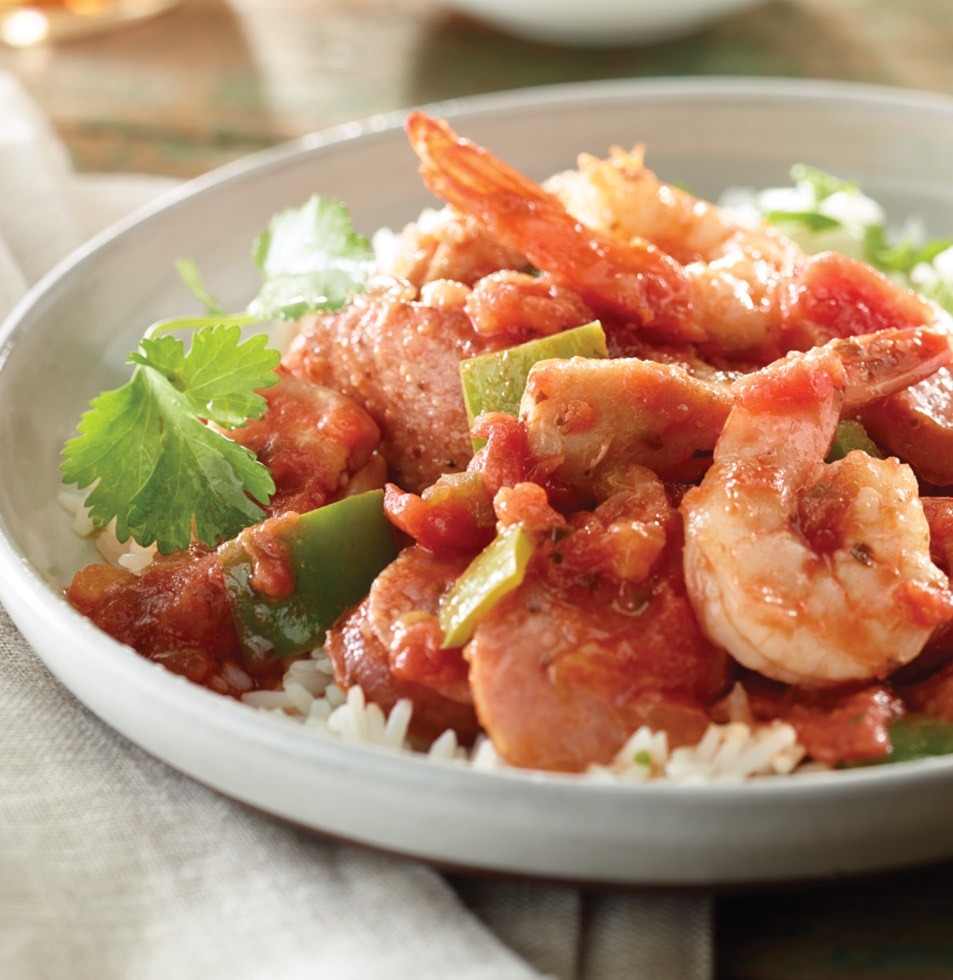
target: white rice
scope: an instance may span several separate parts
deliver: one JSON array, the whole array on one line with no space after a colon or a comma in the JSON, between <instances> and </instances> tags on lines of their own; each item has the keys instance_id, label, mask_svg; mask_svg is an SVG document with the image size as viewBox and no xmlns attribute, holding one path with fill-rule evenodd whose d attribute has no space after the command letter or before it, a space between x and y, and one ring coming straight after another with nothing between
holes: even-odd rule
<instances>
[{"instance_id":1,"label":"white rice","mask_svg":"<svg viewBox=\"0 0 953 980\"><path fill-rule=\"evenodd\" d=\"M97 551L107 564L127 569L138 576L142 575L151 563L157 551L156 546L142 547L130 538L127 542L121 543L115 535L115 519L104 529L99 530L91 518L85 500L92 487L83 492L63 490L59 493L57 499L59 504L72 518L72 531L79 536L86 538L94 536Z\"/></svg>"},{"instance_id":2,"label":"white rice","mask_svg":"<svg viewBox=\"0 0 953 980\"><path fill-rule=\"evenodd\" d=\"M419 746L407 735L413 708L410 700L399 700L387 717L378 705L367 701L359 685L344 692L333 682L333 669L324 651L316 650L308 658L290 663L281 691L256 691L243 695L243 702L290 724L329 734L351 743L380 746L401 751L422 753L441 762L465 763L484 771L507 767L488 738L482 735L471 749L460 745L453 730L444 731L430 746ZM711 724L697 745L670 749L666 734L643 727L634 732L609 766L591 766L583 778L599 782L635 784L656 780L683 783L739 783L753 777L790 774L801 765L805 755L792 726L778 721L754 727L743 723Z\"/></svg>"}]
</instances>

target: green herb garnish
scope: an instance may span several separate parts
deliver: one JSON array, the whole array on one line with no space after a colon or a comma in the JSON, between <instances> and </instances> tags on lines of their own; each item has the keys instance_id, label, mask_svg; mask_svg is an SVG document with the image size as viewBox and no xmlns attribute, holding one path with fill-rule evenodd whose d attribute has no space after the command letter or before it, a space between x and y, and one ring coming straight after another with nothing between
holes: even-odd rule
<instances>
[{"instance_id":1,"label":"green herb garnish","mask_svg":"<svg viewBox=\"0 0 953 980\"><path fill-rule=\"evenodd\" d=\"M354 231L346 208L337 201L315 195L301 208L281 212L272 219L267 229L259 235L253 247L253 258L264 279L261 291L249 306L249 312L263 319L296 319L316 309L339 309L351 295L362 290L364 281L372 269L372 252L369 241Z\"/></svg>"},{"instance_id":2,"label":"green herb garnish","mask_svg":"<svg viewBox=\"0 0 953 980\"><path fill-rule=\"evenodd\" d=\"M760 208L764 220L783 229L808 252L832 249L852 254L953 313L953 282L938 273L932 264L939 254L953 247L953 238L934 239L921 245L909 234L891 237L882 220L866 224L845 222L834 216L837 211L828 201L836 194L863 196L859 186L855 181L844 180L818 168L800 164L791 168L791 176L796 185L806 192L810 202L795 210ZM915 275L913 270L926 270L926 274Z\"/></svg>"},{"instance_id":3,"label":"green herb garnish","mask_svg":"<svg viewBox=\"0 0 953 980\"><path fill-rule=\"evenodd\" d=\"M85 501L95 525L103 527L115 518L117 537L167 552L187 547L193 536L211 547L264 518L264 508L275 488L271 475L254 454L206 423L233 430L262 415L267 403L259 392L277 383L278 352L267 349L264 334L241 341L241 329L263 320L298 317L307 312L342 307L350 295L361 291L372 264L369 243L355 232L344 205L315 195L303 207L278 213L254 243L253 258L265 281L246 312L229 314L207 288L195 263L181 259L175 264L181 278L206 309L208 315L167 320L154 325L129 360L136 368L127 384L97 396L81 419L78 436L65 444L61 469L65 481L84 489L95 484ZM194 331L190 349L168 333L182 330Z\"/></svg>"},{"instance_id":4,"label":"green herb garnish","mask_svg":"<svg viewBox=\"0 0 953 980\"><path fill-rule=\"evenodd\" d=\"M931 264L940 253L953 246L953 238L932 240L924 245L917 245L908 234L893 242L889 242L884 226L874 226L866 230L864 246L870 262L882 271L902 274L908 276L919 264Z\"/></svg>"},{"instance_id":5,"label":"green herb garnish","mask_svg":"<svg viewBox=\"0 0 953 980\"><path fill-rule=\"evenodd\" d=\"M208 314L227 317L230 315L217 299L208 291L203 278L196 265L192 260L181 258L176 260L175 267L183 283L202 304Z\"/></svg>"},{"instance_id":6,"label":"green herb garnish","mask_svg":"<svg viewBox=\"0 0 953 980\"><path fill-rule=\"evenodd\" d=\"M817 211L799 211L773 210L766 213L765 218L769 223L777 225L791 224L800 226L809 231L816 232L830 230L841 226L839 221Z\"/></svg>"},{"instance_id":7,"label":"green herb garnish","mask_svg":"<svg viewBox=\"0 0 953 980\"><path fill-rule=\"evenodd\" d=\"M809 185L814 195L815 201L819 203L837 193L855 193L859 191L857 182L845 180L816 167L804 164L795 164L791 169L790 173L792 178L796 183Z\"/></svg>"},{"instance_id":8,"label":"green herb garnish","mask_svg":"<svg viewBox=\"0 0 953 980\"><path fill-rule=\"evenodd\" d=\"M124 541L131 536L143 547L156 543L162 553L188 547L194 529L197 539L212 546L265 517L262 508L275 490L271 476L254 454L208 425L203 420L231 429L263 414L267 402L257 391L277 383L278 352L267 349L263 334L241 341L239 325L202 326L195 332L189 352L178 338L148 335L128 360L137 366L127 384L96 397L78 425L79 435L65 444L62 468L64 480L81 488L97 483L85 501L94 522L103 527L115 517L117 538Z\"/></svg>"}]
</instances>

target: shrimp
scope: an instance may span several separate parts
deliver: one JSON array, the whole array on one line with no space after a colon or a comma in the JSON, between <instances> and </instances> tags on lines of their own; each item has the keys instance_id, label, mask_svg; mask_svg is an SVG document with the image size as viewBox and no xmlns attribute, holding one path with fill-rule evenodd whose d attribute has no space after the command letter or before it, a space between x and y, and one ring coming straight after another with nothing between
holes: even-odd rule
<instances>
[{"instance_id":1,"label":"shrimp","mask_svg":"<svg viewBox=\"0 0 953 980\"><path fill-rule=\"evenodd\" d=\"M912 470L894 458L878 459L855 450L835 463L824 464L840 416L925 377L950 360L947 338L928 331L905 330L835 341L805 353L793 354L735 384L736 401L714 449L714 462L699 486L685 494L681 507L685 522L684 570L690 600L706 635L745 666L775 680L811 689L882 678L919 655L935 627L953 618L953 598L946 575L931 561L929 530Z\"/></svg>"},{"instance_id":2,"label":"shrimp","mask_svg":"<svg viewBox=\"0 0 953 980\"><path fill-rule=\"evenodd\" d=\"M490 273L505 269L521 270L527 267L527 260L521 253L498 242L482 224L472 217L455 213L447 207L437 211L426 209L416 221L404 227L389 253L384 249L378 249L377 272L381 275L406 280L419 288L430 282L444 279L471 285Z\"/></svg>"},{"instance_id":3,"label":"shrimp","mask_svg":"<svg viewBox=\"0 0 953 980\"><path fill-rule=\"evenodd\" d=\"M526 255L534 265L577 293L600 315L623 319L661 343L696 344L716 355L755 357L763 364L793 348L804 349L835 337L880 329L934 324L935 308L861 262L828 254L808 257L796 244L769 228L750 229L733 222L723 211L659 181L641 162L641 156L616 150L607 162L583 157L578 174L553 177L545 188L467 140L458 138L449 126L416 111L406 119L411 142L422 162L420 172L427 187L458 211L482 221L496 238ZM834 279L853 288L843 291L828 288ZM876 306L855 302L858 294L876 300Z\"/></svg>"},{"instance_id":4,"label":"shrimp","mask_svg":"<svg viewBox=\"0 0 953 980\"><path fill-rule=\"evenodd\" d=\"M647 241L622 243L584 228L551 193L471 142L459 139L449 126L418 111L409 114L406 124L410 140L422 163L420 171L426 186L458 211L478 218L500 241L522 252L537 268L551 273L593 306L652 325L688 341L704 339L705 334L690 323L688 316L691 300L689 279L675 260Z\"/></svg>"},{"instance_id":5,"label":"shrimp","mask_svg":"<svg viewBox=\"0 0 953 980\"><path fill-rule=\"evenodd\" d=\"M644 146L638 146L632 151L611 147L609 158L604 160L589 154L580 154L577 169L558 173L544 182L543 187L557 196L570 213L589 228L624 242L639 239L651 241L683 265L725 263L743 257L746 264L761 262L778 271L790 269L801 257L801 250L793 241L769 226L755 227L739 224L718 206L662 181L644 165Z\"/></svg>"}]
</instances>

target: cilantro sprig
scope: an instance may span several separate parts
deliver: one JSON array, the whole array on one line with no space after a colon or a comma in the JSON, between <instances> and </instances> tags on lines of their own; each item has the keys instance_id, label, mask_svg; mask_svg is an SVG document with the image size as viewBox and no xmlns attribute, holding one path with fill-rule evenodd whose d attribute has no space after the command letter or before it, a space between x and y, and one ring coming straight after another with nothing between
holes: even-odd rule
<instances>
[{"instance_id":1,"label":"cilantro sprig","mask_svg":"<svg viewBox=\"0 0 953 980\"><path fill-rule=\"evenodd\" d=\"M237 428L262 415L268 403L260 393L278 382L279 352L268 348L263 333L241 339L244 327L275 318L298 318L306 312L340 308L352 294L361 291L372 264L371 245L354 231L344 205L315 195L302 207L277 214L253 244L252 257L264 277L261 290L245 312L231 313L209 292L195 263L182 259L176 263L180 278L205 307L206 316L176 318L153 325L128 360L135 367L127 384L97 396L79 422L77 436L65 443L61 471L65 482L90 491L85 501L94 524L102 528L115 518L117 537L168 552L188 547L193 536L211 547L260 521L275 486L271 476L254 454L219 431ZM171 333L192 331L190 348Z\"/></svg>"},{"instance_id":2,"label":"cilantro sprig","mask_svg":"<svg viewBox=\"0 0 953 980\"><path fill-rule=\"evenodd\" d=\"M267 402L257 391L269 388L279 380L274 370L281 355L265 346L266 338L259 334L241 342L241 327L232 324L199 327L187 352L181 339L165 335L146 337L128 359L136 368L127 384L96 397L78 425L79 435L65 444L62 470L64 480L81 488L96 484L85 501L95 525L105 526L115 517L118 540L133 538L144 547L156 543L161 552L187 548L193 534L205 544L215 545L265 517L263 510L275 488L270 474L251 452L202 420L230 429L262 414Z\"/></svg>"},{"instance_id":3,"label":"cilantro sprig","mask_svg":"<svg viewBox=\"0 0 953 980\"><path fill-rule=\"evenodd\" d=\"M249 304L247 312L258 320L297 319L309 312L341 309L352 295L363 290L365 281L372 271L373 255L369 241L354 230L346 207L338 201L315 195L299 208L278 212L252 244L252 258L263 279L259 293ZM183 281L210 314L228 315L220 303L208 290L197 267L191 261L179 259L176 267Z\"/></svg>"},{"instance_id":4,"label":"cilantro sprig","mask_svg":"<svg viewBox=\"0 0 953 980\"><path fill-rule=\"evenodd\" d=\"M371 272L372 250L368 240L354 231L346 208L332 199L314 196L300 208L283 211L273 217L267 228L259 234L253 246L252 256L264 279L259 295L249 304L249 312L263 319L296 319L316 309L340 309Z\"/></svg>"},{"instance_id":5,"label":"cilantro sprig","mask_svg":"<svg viewBox=\"0 0 953 980\"><path fill-rule=\"evenodd\" d=\"M917 235L908 231L897 236L890 233L878 207L864 195L857 182L842 179L816 167L800 164L791 168L791 176L798 191L798 207L782 208L761 206L763 218L791 235L809 252L832 248L852 254L953 312L953 280L937 271L933 260L953 247L953 237L921 242ZM853 209L848 202L873 207L861 207L861 212L866 212L866 218L860 221L848 217ZM773 200L773 194L763 192L760 197L765 201Z\"/></svg>"}]
</instances>

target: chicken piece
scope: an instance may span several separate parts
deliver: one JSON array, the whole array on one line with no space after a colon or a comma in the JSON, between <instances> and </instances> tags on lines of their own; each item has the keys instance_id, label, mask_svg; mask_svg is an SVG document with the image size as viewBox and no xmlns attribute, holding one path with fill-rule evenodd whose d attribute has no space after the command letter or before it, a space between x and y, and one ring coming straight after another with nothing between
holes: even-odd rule
<instances>
[{"instance_id":1,"label":"chicken piece","mask_svg":"<svg viewBox=\"0 0 953 980\"><path fill-rule=\"evenodd\" d=\"M734 400L729 385L694 377L680 367L631 358L607 360L575 358L568 360L550 360L539 363L531 370L519 409L532 455L560 461L554 475L572 487L587 488L608 479L633 463L647 466L668 480L690 481L701 475L710 463L713 448Z\"/></svg>"}]
</instances>

